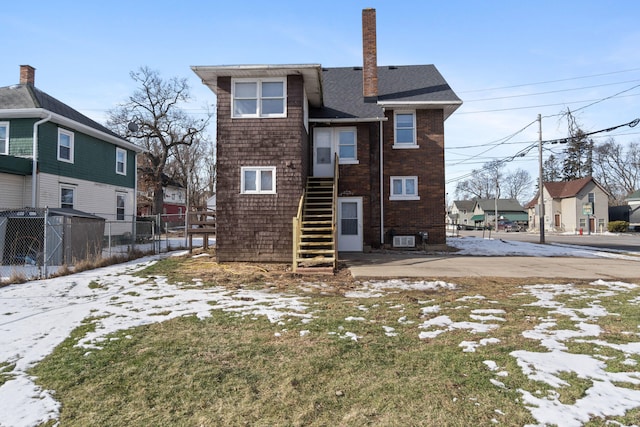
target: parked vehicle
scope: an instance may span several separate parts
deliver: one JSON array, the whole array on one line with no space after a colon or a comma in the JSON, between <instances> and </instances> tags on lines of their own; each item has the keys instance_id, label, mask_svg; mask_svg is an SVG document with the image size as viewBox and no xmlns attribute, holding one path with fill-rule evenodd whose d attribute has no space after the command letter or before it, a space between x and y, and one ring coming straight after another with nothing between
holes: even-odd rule
<instances>
[{"instance_id":1,"label":"parked vehicle","mask_svg":"<svg viewBox=\"0 0 640 427\"><path fill-rule=\"evenodd\" d=\"M510 221L499 221L498 224L498 231L513 232L517 232L521 231L521 227L517 224Z\"/></svg>"}]
</instances>

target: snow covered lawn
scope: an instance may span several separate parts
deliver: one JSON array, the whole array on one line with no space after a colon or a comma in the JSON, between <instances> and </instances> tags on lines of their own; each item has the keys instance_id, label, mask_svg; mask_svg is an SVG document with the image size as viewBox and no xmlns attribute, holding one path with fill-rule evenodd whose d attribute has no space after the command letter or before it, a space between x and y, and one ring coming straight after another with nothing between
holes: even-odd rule
<instances>
[{"instance_id":1,"label":"snow covered lawn","mask_svg":"<svg viewBox=\"0 0 640 427\"><path fill-rule=\"evenodd\" d=\"M269 319L274 340L307 340L310 352L327 338L362 354L378 346L408 346L419 354L445 348L456 357L451 362L462 377L474 378L473 387L456 386L450 394L436 397L449 402L451 414L469 412L469 423L511 425L524 418L527 425L579 426L593 419L611 419L610 425L638 426L640 414L640 291L637 284L620 282L507 284L498 286L476 286L464 281L460 283L395 280L349 284L348 290L325 284L301 282L297 289L280 290L274 283L258 290L243 286L216 286L195 277L192 283L170 283L165 276L146 277L135 274L161 259L154 257L69 276L0 288L0 426L34 426L60 417L62 407L54 391L43 389L29 371L80 327L89 324L94 326L75 343L88 359L117 340L128 339L130 329L193 315L204 322L216 311L254 321ZM464 384L466 380L444 376L424 378L423 382L451 381ZM348 420L349 409L342 401L335 409ZM392 364L371 369L400 369ZM361 416L353 406L354 422ZM378 420L383 420L384 410L380 407ZM466 419L456 419L453 424L462 424ZM346 394L341 388L334 397Z\"/></svg>"}]
</instances>

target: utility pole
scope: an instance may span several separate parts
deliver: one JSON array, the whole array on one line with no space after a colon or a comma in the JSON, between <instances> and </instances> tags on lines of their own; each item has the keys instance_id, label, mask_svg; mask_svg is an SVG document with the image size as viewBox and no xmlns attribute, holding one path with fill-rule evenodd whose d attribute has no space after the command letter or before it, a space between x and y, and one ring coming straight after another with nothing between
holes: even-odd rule
<instances>
[{"instance_id":1,"label":"utility pole","mask_svg":"<svg viewBox=\"0 0 640 427\"><path fill-rule=\"evenodd\" d=\"M543 244L545 243L545 239L544 224L545 215L544 196L543 192L544 188L543 181L543 168L542 145L542 129L541 114L538 114L539 132L539 215L540 243Z\"/></svg>"},{"instance_id":2,"label":"utility pole","mask_svg":"<svg viewBox=\"0 0 640 427\"><path fill-rule=\"evenodd\" d=\"M494 207L495 223L495 232L498 232L498 207L499 189L498 174L496 169L496 186L495 203Z\"/></svg>"}]
</instances>

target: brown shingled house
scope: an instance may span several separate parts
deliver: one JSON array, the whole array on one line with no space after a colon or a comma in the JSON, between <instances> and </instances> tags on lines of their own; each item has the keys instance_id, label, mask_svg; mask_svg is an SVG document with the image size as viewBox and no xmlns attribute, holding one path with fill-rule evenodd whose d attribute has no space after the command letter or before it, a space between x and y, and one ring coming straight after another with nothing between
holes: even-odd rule
<instances>
[{"instance_id":1,"label":"brown shingled house","mask_svg":"<svg viewBox=\"0 0 640 427\"><path fill-rule=\"evenodd\" d=\"M335 265L338 251L361 251L367 247L414 247L427 240L431 244L445 244L444 122L462 103L433 65L377 66L375 9L364 9L363 14L363 67L324 68L317 64L287 65L193 66L193 70L217 96L217 259L221 261L294 261L294 267L313 265Z\"/></svg>"}]
</instances>

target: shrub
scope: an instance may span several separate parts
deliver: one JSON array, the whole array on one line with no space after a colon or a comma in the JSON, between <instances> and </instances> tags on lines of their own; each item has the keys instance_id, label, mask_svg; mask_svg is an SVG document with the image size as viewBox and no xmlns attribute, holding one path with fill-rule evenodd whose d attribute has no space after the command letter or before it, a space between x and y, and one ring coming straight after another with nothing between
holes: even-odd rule
<instances>
[{"instance_id":1,"label":"shrub","mask_svg":"<svg viewBox=\"0 0 640 427\"><path fill-rule=\"evenodd\" d=\"M629 223L630 222L624 221L612 221L608 223L608 231L611 232L624 232L628 231Z\"/></svg>"}]
</instances>

